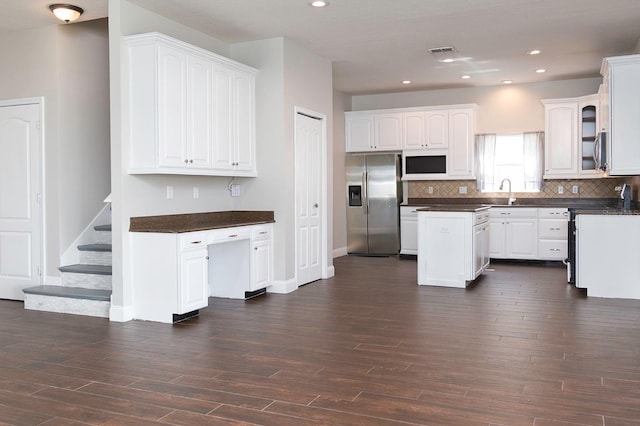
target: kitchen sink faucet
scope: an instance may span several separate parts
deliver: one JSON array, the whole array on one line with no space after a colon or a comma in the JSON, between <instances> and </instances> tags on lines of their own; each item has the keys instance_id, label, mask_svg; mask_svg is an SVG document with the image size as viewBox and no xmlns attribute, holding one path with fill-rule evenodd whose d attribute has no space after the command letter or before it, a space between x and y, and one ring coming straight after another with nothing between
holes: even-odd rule
<instances>
[{"instance_id":1,"label":"kitchen sink faucet","mask_svg":"<svg viewBox=\"0 0 640 426\"><path fill-rule=\"evenodd\" d=\"M510 179L506 178L501 181L501 183L499 187L500 190L503 190L504 182L507 181L509 194L508 195L508 205L512 205L516 200L516 198L512 196L512 185Z\"/></svg>"}]
</instances>

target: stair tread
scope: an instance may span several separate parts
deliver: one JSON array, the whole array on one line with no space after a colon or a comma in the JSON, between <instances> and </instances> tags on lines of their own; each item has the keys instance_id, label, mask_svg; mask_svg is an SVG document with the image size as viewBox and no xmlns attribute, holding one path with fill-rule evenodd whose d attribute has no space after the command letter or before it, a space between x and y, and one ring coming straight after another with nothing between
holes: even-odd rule
<instances>
[{"instance_id":1,"label":"stair tread","mask_svg":"<svg viewBox=\"0 0 640 426\"><path fill-rule=\"evenodd\" d=\"M30 294L50 296L99 301L110 301L111 290L90 289L77 287L70 287L47 285L42 285L23 289L24 294Z\"/></svg>"},{"instance_id":2,"label":"stair tread","mask_svg":"<svg viewBox=\"0 0 640 426\"><path fill-rule=\"evenodd\" d=\"M112 275L112 266L101 265L79 264L73 265L67 265L59 268L60 272L79 273L89 274L108 275Z\"/></svg>"},{"instance_id":3,"label":"stair tread","mask_svg":"<svg viewBox=\"0 0 640 426\"><path fill-rule=\"evenodd\" d=\"M112 229L111 223L106 225L100 225L94 226L94 230L99 231L111 231Z\"/></svg>"},{"instance_id":4,"label":"stair tread","mask_svg":"<svg viewBox=\"0 0 640 426\"><path fill-rule=\"evenodd\" d=\"M112 244L99 244L93 243L95 244L90 244L80 245L76 248L81 251L86 251L107 252L111 252L112 250Z\"/></svg>"}]
</instances>

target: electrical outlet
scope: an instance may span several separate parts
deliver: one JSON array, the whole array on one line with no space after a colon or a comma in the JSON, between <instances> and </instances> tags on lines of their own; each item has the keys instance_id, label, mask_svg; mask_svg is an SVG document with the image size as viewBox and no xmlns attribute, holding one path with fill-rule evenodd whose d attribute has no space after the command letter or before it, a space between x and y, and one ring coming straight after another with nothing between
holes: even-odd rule
<instances>
[{"instance_id":1,"label":"electrical outlet","mask_svg":"<svg viewBox=\"0 0 640 426\"><path fill-rule=\"evenodd\" d=\"M579 192L579 186L577 185L573 185L572 188L572 193L574 194L578 194Z\"/></svg>"},{"instance_id":2,"label":"electrical outlet","mask_svg":"<svg viewBox=\"0 0 640 426\"><path fill-rule=\"evenodd\" d=\"M231 190L231 196L234 197L239 197L240 195L240 185L238 184L233 184L230 186Z\"/></svg>"},{"instance_id":3,"label":"electrical outlet","mask_svg":"<svg viewBox=\"0 0 640 426\"><path fill-rule=\"evenodd\" d=\"M459 194L467 194L467 186L460 186L459 189Z\"/></svg>"},{"instance_id":4,"label":"electrical outlet","mask_svg":"<svg viewBox=\"0 0 640 426\"><path fill-rule=\"evenodd\" d=\"M564 187L561 185L560 184L557 188L557 193L560 194L564 194Z\"/></svg>"},{"instance_id":5,"label":"electrical outlet","mask_svg":"<svg viewBox=\"0 0 640 426\"><path fill-rule=\"evenodd\" d=\"M199 197L199 188L197 187L193 187L193 199L198 199Z\"/></svg>"},{"instance_id":6,"label":"electrical outlet","mask_svg":"<svg viewBox=\"0 0 640 426\"><path fill-rule=\"evenodd\" d=\"M433 194L434 190L432 186L429 186L428 188L428 192L429 194Z\"/></svg>"},{"instance_id":7,"label":"electrical outlet","mask_svg":"<svg viewBox=\"0 0 640 426\"><path fill-rule=\"evenodd\" d=\"M173 199L174 195L174 190L173 186L167 186L166 189L166 195L167 199Z\"/></svg>"}]
</instances>

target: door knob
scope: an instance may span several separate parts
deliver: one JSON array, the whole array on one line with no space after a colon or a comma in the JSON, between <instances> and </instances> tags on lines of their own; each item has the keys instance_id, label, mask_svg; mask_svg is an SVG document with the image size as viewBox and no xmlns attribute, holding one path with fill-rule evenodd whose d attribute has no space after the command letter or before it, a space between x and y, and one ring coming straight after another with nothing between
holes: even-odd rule
<instances>
[{"instance_id":1,"label":"door knob","mask_svg":"<svg viewBox=\"0 0 640 426\"><path fill-rule=\"evenodd\" d=\"M316 202L314 205L315 208L318 208L319 206L318 202L317 204Z\"/></svg>"}]
</instances>

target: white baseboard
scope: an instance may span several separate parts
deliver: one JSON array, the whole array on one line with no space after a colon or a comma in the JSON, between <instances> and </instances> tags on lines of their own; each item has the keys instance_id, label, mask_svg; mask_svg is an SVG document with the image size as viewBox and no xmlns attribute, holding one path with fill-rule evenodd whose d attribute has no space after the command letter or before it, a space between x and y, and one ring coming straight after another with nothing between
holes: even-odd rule
<instances>
[{"instance_id":1,"label":"white baseboard","mask_svg":"<svg viewBox=\"0 0 640 426\"><path fill-rule=\"evenodd\" d=\"M133 314L134 310L132 305L124 306L114 306L112 302L110 309L109 316L110 321L119 322L125 322L133 320Z\"/></svg>"},{"instance_id":2,"label":"white baseboard","mask_svg":"<svg viewBox=\"0 0 640 426\"><path fill-rule=\"evenodd\" d=\"M345 256L348 254L346 245L345 247L343 247L337 248L333 250L333 258L335 258Z\"/></svg>"},{"instance_id":3,"label":"white baseboard","mask_svg":"<svg viewBox=\"0 0 640 426\"><path fill-rule=\"evenodd\" d=\"M325 279L327 279L332 277L335 276L335 269L334 265L330 265L327 267L326 276L322 278Z\"/></svg>"},{"instance_id":4,"label":"white baseboard","mask_svg":"<svg viewBox=\"0 0 640 426\"><path fill-rule=\"evenodd\" d=\"M285 281L274 280L273 284L267 288L267 292L272 293L283 294L287 294L292 292L298 289L298 287L295 278Z\"/></svg>"}]
</instances>

